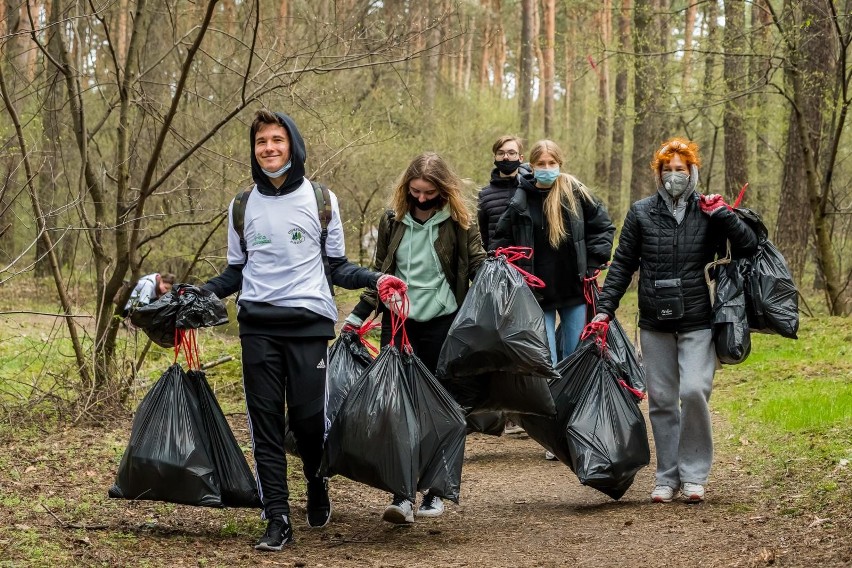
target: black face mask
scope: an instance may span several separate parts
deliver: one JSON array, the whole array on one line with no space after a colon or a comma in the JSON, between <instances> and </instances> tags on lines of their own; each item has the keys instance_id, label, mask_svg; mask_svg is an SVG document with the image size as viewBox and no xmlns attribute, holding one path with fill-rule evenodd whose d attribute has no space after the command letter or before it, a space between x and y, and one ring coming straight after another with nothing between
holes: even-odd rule
<instances>
[{"instance_id":1,"label":"black face mask","mask_svg":"<svg viewBox=\"0 0 852 568\"><path fill-rule=\"evenodd\" d=\"M495 166L501 174L508 175L513 173L519 168L521 164L521 160L514 160L510 161L504 160L495 160L494 163Z\"/></svg>"},{"instance_id":2,"label":"black face mask","mask_svg":"<svg viewBox=\"0 0 852 568\"><path fill-rule=\"evenodd\" d=\"M421 210L426 211L441 205L443 201L443 199L440 195L428 200L421 202L419 200L409 193L408 196L408 201L417 208Z\"/></svg>"}]
</instances>

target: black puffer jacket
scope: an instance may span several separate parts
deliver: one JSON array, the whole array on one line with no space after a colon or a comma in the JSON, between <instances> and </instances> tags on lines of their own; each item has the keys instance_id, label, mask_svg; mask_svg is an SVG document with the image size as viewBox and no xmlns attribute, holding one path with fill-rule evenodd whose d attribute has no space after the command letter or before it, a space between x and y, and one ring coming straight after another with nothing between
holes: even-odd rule
<instances>
[{"instance_id":1,"label":"black puffer jacket","mask_svg":"<svg viewBox=\"0 0 852 568\"><path fill-rule=\"evenodd\" d=\"M478 221L483 247L486 251L493 250L493 242L498 220L505 211L512 196L518 185L518 175L507 177L500 176L499 170L495 167L492 172L490 184L480 190L478 198Z\"/></svg>"},{"instance_id":2,"label":"black puffer jacket","mask_svg":"<svg viewBox=\"0 0 852 568\"><path fill-rule=\"evenodd\" d=\"M633 203L627 215L621 232L619 243L599 300L597 311L613 317L635 271L639 269L639 328L662 332L684 332L711 328L711 306L704 274L704 266L725 252L725 239L730 240L733 258L749 256L756 251L757 239L752 230L726 207L710 216L700 210L698 193L692 193L687 200L683 221L678 225L660 194L654 195ZM655 281L673 279L680 278L683 301L683 316L679 319L659 319Z\"/></svg>"},{"instance_id":3,"label":"black puffer jacket","mask_svg":"<svg viewBox=\"0 0 852 568\"><path fill-rule=\"evenodd\" d=\"M567 207L563 205L563 217L567 223L571 240L570 244L562 243L572 249L576 264L578 290L588 271L609 261L612 250L615 228L603 204L596 199L588 200L579 191L579 182L575 183L574 194L581 207L582 216L575 216ZM499 220L492 247L519 246L535 248L536 237L533 231L542 231L546 228L536 229L529 209L528 192L537 192L534 179L531 174L520 177L520 186L515 192L506 211ZM535 251L531 260L520 260L516 263L522 268L542 278L547 282L547 277L536 270ZM551 290L547 294L555 293L562 296L561 300L567 300L564 290ZM559 306L572 305L572 302L559 301ZM550 298L549 303L558 298Z\"/></svg>"}]
</instances>

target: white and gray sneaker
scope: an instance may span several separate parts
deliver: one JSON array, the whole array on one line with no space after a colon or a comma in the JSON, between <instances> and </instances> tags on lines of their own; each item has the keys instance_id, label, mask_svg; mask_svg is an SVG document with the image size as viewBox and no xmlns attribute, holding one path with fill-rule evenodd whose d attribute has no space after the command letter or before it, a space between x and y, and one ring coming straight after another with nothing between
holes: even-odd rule
<instances>
[{"instance_id":1,"label":"white and gray sneaker","mask_svg":"<svg viewBox=\"0 0 852 568\"><path fill-rule=\"evenodd\" d=\"M546 450L545 455L545 459L549 461L558 461L558 458L551 452Z\"/></svg>"},{"instance_id":2,"label":"white and gray sneaker","mask_svg":"<svg viewBox=\"0 0 852 568\"><path fill-rule=\"evenodd\" d=\"M416 516L425 517L437 517L443 514L444 510L444 505L441 498L430 493L426 493L423 498L421 504L416 513Z\"/></svg>"},{"instance_id":3,"label":"white and gray sneaker","mask_svg":"<svg viewBox=\"0 0 852 568\"><path fill-rule=\"evenodd\" d=\"M704 500L705 490L703 486L695 483L685 482L682 486L681 491L683 499L688 503L699 503Z\"/></svg>"},{"instance_id":4,"label":"white and gray sneaker","mask_svg":"<svg viewBox=\"0 0 852 568\"><path fill-rule=\"evenodd\" d=\"M405 497L399 496L395 496L392 502L385 510L382 517L384 521L395 524L407 524L415 522L413 503Z\"/></svg>"},{"instance_id":5,"label":"white and gray sneaker","mask_svg":"<svg viewBox=\"0 0 852 568\"><path fill-rule=\"evenodd\" d=\"M654 489L651 494L651 498L652 502L659 503L668 503L672 501L674 497L675 491L672 487L665 485L657 485Z\"/></svg>"}]
</instances>

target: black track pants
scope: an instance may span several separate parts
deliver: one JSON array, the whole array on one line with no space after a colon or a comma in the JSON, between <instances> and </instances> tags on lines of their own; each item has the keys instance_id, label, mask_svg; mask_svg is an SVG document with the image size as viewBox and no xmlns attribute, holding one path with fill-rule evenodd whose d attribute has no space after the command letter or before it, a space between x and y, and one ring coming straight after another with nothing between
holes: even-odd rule
<instances>
[{"instance_id":1,"label":"black track pants","mask_svg":"<svg viewBox=\"0 0 852 568\"><path fill-rule=\"evenodd\" d=\"M325 427L325 389L328 341L323 338L306 338L249 335L241 337L244 388L259 492L267 519L279 514L289 514L284 412L286 403L289 415L289 424L296 438L298 450L302 458L306 478L310 479L317 474L322 457Z\"/></svg>"}]
</instances>

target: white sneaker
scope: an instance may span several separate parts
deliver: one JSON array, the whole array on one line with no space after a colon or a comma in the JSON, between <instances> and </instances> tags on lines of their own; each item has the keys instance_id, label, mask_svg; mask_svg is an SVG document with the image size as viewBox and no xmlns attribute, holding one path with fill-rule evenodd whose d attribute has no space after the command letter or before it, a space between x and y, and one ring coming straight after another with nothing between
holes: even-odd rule
<instances>
[{"instance_id":1,"label":"white sneaker","mask_svg":"<svg viewBox=\"0 0 852 568\"><path fill-rule=\"evenodd\" d=\"M413 504L413 502L404 497L399 497L395 496L392 503L385 510L382 517L384 521L395 524L407 524L415 522Z\"/></svg>"},{"instance_id":2,"label":"white sneaker","mask_svg":"<svg viewBox=\"0 0 852 568\"><path fill-rule=\"evenodd\" d=\"M682 486L681 491L684 501L691 503L699 503L704 500L705 492L704 486L695 483L685 482Z\"/></svg>"},{"instance_id":3,"label":"white sneaker","mask_svg":"<svg viewBox=\"0 0 852 568\"><path fill-rule=\"evenodd\" d=\"M545 451L545 459L549 461L557 461L558 459L554 454L549 451Z\"/></svg>"},{"instance_id":4,"label":"white sneaker","mask_svg":"<svg viewBox=\"0 0 852 568\"><path fill-rule=\"evenodd\" d=\"M507 422L503 433L506 435L511 435L524 433L526 431L522 427L518 425L511 422Z\"/></svg>"},{"instance_id":5,"label":"white sneaker","mask_svg":"<svg viewBox=\"0 0 852 568\"><path fill-rule=\"evenodd\" d=\"M442 500L440 497L429 494L431 493L426 493L423 498L422 502L416 513L416 516L425 517L437 517L443 514L444 510L444 505Z\"/></svg>"},{"instance_id":6,"label":"white sneaker","mask_svg":"<svg viewBox=\"0 0 852 568\"><path fill-rule=\"evenodd\" d=\"M671 487L666 485L657 485L654 489L651 494L651 498L652 502L659 503L668 503L672 501L674 497L675 490Z\"/></svg>"}]
</instances>

